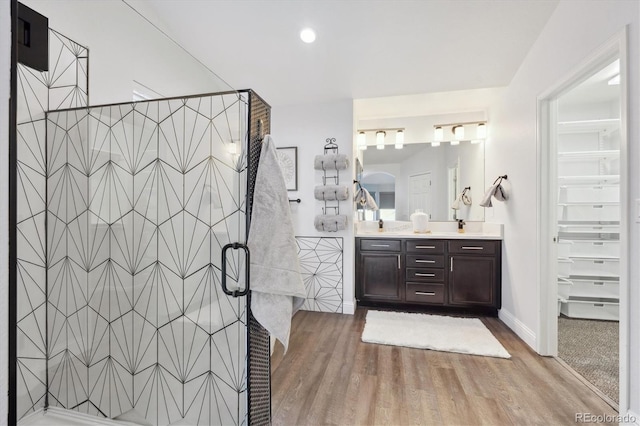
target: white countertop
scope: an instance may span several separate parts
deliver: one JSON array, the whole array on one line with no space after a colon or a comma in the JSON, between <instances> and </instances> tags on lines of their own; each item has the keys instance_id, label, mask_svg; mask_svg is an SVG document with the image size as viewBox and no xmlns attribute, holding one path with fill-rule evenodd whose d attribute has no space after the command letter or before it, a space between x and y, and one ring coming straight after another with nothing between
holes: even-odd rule
<instances>
[{"instance_id":1,"label":"white countertop","mask_svg":"<svg viewBox=\"0 0 640 426\"><path fill-rule=\"evenodd\" d=\"M470 222L466 224L464 233L457 233L457 222L429 222L429 233L414 233L410 222L406 222L390 221L383 226L383 231L379 232L377 222L370 221L357 223L355 236L363 238L406 238L429 239L467 239L490 240L503 240L503 225L484 222Z\"/></svg>"}]
</instances>

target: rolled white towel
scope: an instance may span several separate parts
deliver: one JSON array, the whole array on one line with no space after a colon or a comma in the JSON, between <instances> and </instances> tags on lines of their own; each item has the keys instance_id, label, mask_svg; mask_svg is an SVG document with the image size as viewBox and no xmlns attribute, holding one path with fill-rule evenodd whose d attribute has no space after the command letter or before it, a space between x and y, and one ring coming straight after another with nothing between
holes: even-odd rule
<instances>
[{"instance_id":1,"label":"rolled white towel","mask_svg":"<svg viewBox=\"0 0 640 426\"><path fill-rule=\"evenodd\" d=\"M324 155L319 155L315 156L314 163L314 169L319 170L344 170L348 168L349 164L349 160L345 154L326 154Z\"/></svg>"},{"instance_id":2,"label":"rolled white towel","mask_svg":"<svg viewBox=\"0 0 640 426\"><path fill-rule=\"evenodd\" d=\"M326 185L324 186L316 186L314 189L314 195L315 199L320 200L334 200L343 201L348 199L348 186L332 185Z\"/></svg>"},{"instance_id":3,"label":"rolled white towel","mask_svg":"<svg viewBox=\"0 0 640 426\"><path fill-rule=\"evenodd\" d=\"M325 232L334 232L346 229L347 221L347 215L316 215L314 221L314 226L318 231Z\"/></svg>"}]
</instances>

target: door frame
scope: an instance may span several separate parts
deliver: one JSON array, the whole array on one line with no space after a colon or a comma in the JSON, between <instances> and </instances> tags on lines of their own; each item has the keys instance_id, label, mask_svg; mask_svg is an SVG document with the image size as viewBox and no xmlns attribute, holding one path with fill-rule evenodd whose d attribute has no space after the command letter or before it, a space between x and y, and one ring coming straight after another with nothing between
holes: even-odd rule
<instances>
[{"instance_id":1,"label":"door frame","mask_svg":"<svg viewBox=\"0 0 640 426\"><path fill-rule=\"evenodd\" d=\"M537 339L537 351L542 355L557 356L557 264L556 257L557 247L553 240L556 235L557 204L556 195L556 165L557 157L554 130L557 97L572 89L598 70L616 58L620 59L620 137L620 195L620 274L619 371L619 413L626 413L629 408L629 313L629 193L628 112L628 56L627 45L628 29L625 27L550 88L537 97L537 158L539 166L538 185L538 251L537 255L539 275L538 285L539 303L539 339Z\"/></svg>"}]
</instances>

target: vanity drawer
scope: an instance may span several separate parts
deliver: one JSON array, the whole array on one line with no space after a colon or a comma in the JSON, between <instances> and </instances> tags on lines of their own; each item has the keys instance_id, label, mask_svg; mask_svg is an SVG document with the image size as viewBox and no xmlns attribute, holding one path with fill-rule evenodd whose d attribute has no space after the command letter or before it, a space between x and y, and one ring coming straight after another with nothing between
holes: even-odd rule
<instances>
[{"instance_id":1,"label":"vanity drawer","mask_svg":"<svg viewBox=\"0 0 640 426\"><path fill-rule=\"evenodd\" d=\"M381 239L377 240L371 239L360 239L360 250L365 251L372 251L401 252L401 240L385 239Z\"/></svg>"},{"instance_id":2,"label":"vanity drawer","mask_svg":"<svg viewBox=\"0 0 640 426\"><path fill-rule=\"evenodd\" d=\"M462 254L462 253L466 254L483 255L483 254L492 255L497 252L497 245L500 244L500 241L465 240L460 240L456 241L449 241L449 253Z\"/></svg>"},{"instance_id":3,"label":"vanity drawer","mask_svg":"<svg viewBox=\"0 0 640 426\"><path fill-rule=\"evenodd\" d=\"M406 251L410 253L433 254L443 254L445 247L445 242L440 240L406 240Z\"/></svg>"},{"instance_id":4,"label":"vanity drawer","mask_svg":"<svg viewBox=\"0 0 640 426\"><path fill-rule=\"evenodd\" d=\"M427 267L432 268L444 268L444 255L406 255L406 266L410 268L423 268Z\"/></svg>"},{"instance_id":5,"label":"vanity drawer","mask_svg":"<svg viewBox=\"0 0 640 426\"><path fill-rule=\"evenodd\" d=\"M406 301L411 302L415 302L439 304L443 304L445 300L445 289L443 284L432 284L406 283Z\"/></svg>"},{"instance_id":6,"label":"vanity drawer","mask_svg":"<svg viewBox=\"0 0 640 426\"><path fill-rule=\"evenodd\" d=\"M418 268L406 268L406 277L407 281L419 281L440 282L444 282L444 269Z\"/></svg>"}]
</instances>

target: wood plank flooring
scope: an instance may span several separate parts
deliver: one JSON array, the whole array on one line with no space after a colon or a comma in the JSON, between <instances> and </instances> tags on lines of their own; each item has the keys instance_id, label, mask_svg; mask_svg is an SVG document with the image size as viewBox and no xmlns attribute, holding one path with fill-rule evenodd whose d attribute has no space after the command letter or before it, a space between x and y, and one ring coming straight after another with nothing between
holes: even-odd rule
<instances>
[{"instance_id":1,"label":"wood plank flooring","mask_svg":"<svg viewBox=\"0 0 640 426\"><path fill-rule=\"evenodd\" d=\"M590 413L594 415L618 415L615 411L553 358L538 356L497 318L482 318L485 324L512 355L511 360L363 343L361 337L367 309L358 308L354 316L301 311L294 316L288 353L283 357L282 346L278 344L272 358L272 412L274 425L574 425L576 413Z\"/></svg>"}]
</instances>

